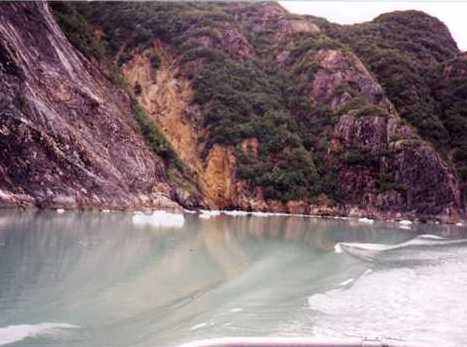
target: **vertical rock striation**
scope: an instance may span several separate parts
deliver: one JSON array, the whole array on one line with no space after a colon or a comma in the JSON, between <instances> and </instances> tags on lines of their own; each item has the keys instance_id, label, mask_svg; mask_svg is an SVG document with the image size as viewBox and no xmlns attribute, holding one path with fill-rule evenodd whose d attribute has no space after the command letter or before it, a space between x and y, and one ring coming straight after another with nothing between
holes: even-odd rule
<instances>
[{"instance_id":1,"label":"vertical rock striation","mask_svg":"<svg viewBox=\"0 0 467 347\"><path fill-rule=\"evenodd\" d=\"M95 67L71 46L55 22L45 2L11 2L0 5L0 205L33 205L41 207L57 207L78 208L82 207L127 208L142 206L156 206L176 207L169 198L170 188L167 182L164 163L147 148L134 120L128 96L116 87Z\"/></svg>"}]
</instances>

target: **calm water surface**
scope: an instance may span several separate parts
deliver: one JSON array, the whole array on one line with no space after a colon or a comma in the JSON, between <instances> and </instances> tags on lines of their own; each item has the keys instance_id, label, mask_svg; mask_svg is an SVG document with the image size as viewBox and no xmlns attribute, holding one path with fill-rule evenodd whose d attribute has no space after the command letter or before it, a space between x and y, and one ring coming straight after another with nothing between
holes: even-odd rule
<instances>
[{"instance_id":1,"label":"calm water surface","mask_svg":"<svg viewBox=\"0 0 467 347\"><path fill-rule=\"evenodd\" d=\"M392 257L381 256L369 261L334 250L337 242L359 243L400 244L422 234L443 235L451 239L461 239L465 231L462 227L416 225L407 230L396 224L377 223L370 225L348 220L332 220L298 217L237 217L223 215L202 220L198 215L186 214L183 226L174 227L137 223L132 213L87 213L23 212L1 211L0 216L0 345L23 346L78 346L82 347L139 346L171 347L191 340L229 336L245 336L388 337L446 347L467 346L467 246L460 243L437 247L426 245L402 248Z\"/></svg>"}]
</instances>

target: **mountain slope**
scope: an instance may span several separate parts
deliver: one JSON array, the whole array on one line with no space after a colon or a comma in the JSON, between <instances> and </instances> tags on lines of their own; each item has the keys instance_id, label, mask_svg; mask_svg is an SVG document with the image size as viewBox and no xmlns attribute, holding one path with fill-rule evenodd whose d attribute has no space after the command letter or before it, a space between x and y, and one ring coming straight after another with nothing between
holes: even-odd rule
<instances>
[{"instance_id":1,"label":"mountain slope","mask_svg":"<svg viewBox=\"0 0 467 347\"><path fill-rule=\"evenodd\" d=\"M447 27L439 20L424 13L416 11L405 11L381 15L371 22L348 26L341 26L327 23L323 25L329 35L349 45L362 59L365 64L381 83L387 94L396 107L402 117L415 127L423 138L433 143L446 159L453 162L463 183L464 196L466 180L465 168L467 164L463 154L467 148L465 104L462 100L462 85L467 81L463 69L465 55L461 54Z\"/></svg>"},{"instance_id":2,"label":"mountain slope","mask_svg":"<svg viewBox=\"0 0 467 347\"><path fill-rule=\"evenodd\" d=\"M200 188L213 206L224 208L265 209L294 212L362 214L385 216L422 216L441 215L455 218L462 204L455 172L418 133L398 116L399 103L394 108L391 96L399 101L394 93L387 93L356 55L363 55L356 45L354 54L347 48L354 34L317 18L291 15L275 3L236 3L218 4L182 3L174 4L158 3L147 6L129 3L107 4L77 5L78 12L103 34L100 39L108 45L111 57L119 64L143 107L161 127L181 157L196 173ZM436 29L439 35L430 43L426 39L413 49L414 59L436 64L455 55L457 49L446 28L423 17L413 29L406 19L414 14L395 14L377 18L383 32L396 32L378 39L397 48L402 40L392 22L404 26L412 32ZM434 105L429 111L430 117L437 117Z\"/></svg>"},{"instance_id":3,"label":"mountain slope","mask_svg":"<svg viewBox=\"0 0 467 347\"><path fill-rule=\"evenodd\" d=\"M413 107L417 107L424 88L429 88L429 100L422 99L426 117L439 120L441 131L452 132L446 123L445 86L432 84L433 80L409 81L408 85L416 97L400 95L390 88L392 81L386 70L393 63L373 56L384 42L388 49L411 52L404 59L428 66L427 71L449 75L458 53L448 31L436 21L421 19L414 29L404 13L383 16L363 29L339 27L316 17L291 15L276 3L65 3L53 2L54 14L68 38L81 53L76 52L59 32L44 3L2 6L1 49L2 92L10 97L4 108L35 125L39 135L20 145L21 133L9 123L4 126L1 163L7 178L2 183L4 201L16 203L15 199L44 206L59 206L70 199L70 206L109 205L125 207L152 206L174 200L188 207L207 205L212 208L224 208L399 218L457 220L462 213L463 204L457 172L451 158L464 160L461 154L446 153L431 132L409 116ZM414 40L414 47L403 45L403 35L393 22L413 33L435 28L437 33L430 42ZM366 34L377 47L367 55L359 41ZM30 21L41 23L38 39L32 42ZM40 168L47 180L41 182L27 167ZM14 157L6 155L16 141L21 151ZM65 164L60 158L72 158L72 152L78 165ZM9 36L9 27L15 27L22 39ZM32 158L25 152L28 147L38 148ZM39 52L39 64L32 64L34 52ZM381 36L371 34L375 27L385 34ZM47 138L51 146L42 144L41 138ZM464 107L460 98L457 107Z\"/></svg>"},{"instance_id":4,"label":"mountain slope","mask_svg":"<svg viewBox=\"0 0 467 347\"><path fill-rule=\"evenodd\" d=\"M115 86L94 66L71 46L51 16L47 4L43 2L23 3L3 3L0 8L0 174L0 205L34 205L42 207L93 207L121 209L131 207L146 206L177 207L169 198L170 190L167 174L167 167L163 160L149 150L138 130L129 97Z\"/></svg>"}]
</instances>

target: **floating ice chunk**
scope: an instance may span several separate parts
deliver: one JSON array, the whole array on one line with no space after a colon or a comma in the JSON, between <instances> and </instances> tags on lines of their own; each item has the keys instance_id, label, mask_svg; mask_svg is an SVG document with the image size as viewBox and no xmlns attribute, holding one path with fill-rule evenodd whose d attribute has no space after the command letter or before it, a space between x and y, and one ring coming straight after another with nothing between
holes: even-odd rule
<instances>
[{"instance_id":1,"label":"floating ice chunk","mask_svg":"<svg viewBox=\"0 0 467 347\"><path fill-rule=\"evenodd\" d=\"M209 215L211 217L215 217L220 215L222 213L218 210L200 210L201 214L204 215Z\"/></svg>"},{"instance_id":2,"label":"floating ice chunk","mask_svg":"<svg viewBox=\"0 0 467 347\"><path fill-rule=\"evenodd\" d=\"M74 329L79 328L79 326L70 324L62 323L39 323L41 324L28 325L30 324L12 325L0 328L0 345L8 344L20 341L30 337L34 337L48 335L59 335L63 329Z\"/></svg>"},{"instance_id":3,"label":"floating ice chunk","mask_svg":"<svg viewBox=\"0 0 467 347\"><path fill-rule=\"evenodd\" d=\"M399 221L399 224L404 225L409 225L413 224L413 222L409 220L403 220Z\"/></svg>"},{"instance_id":4,"label":"floating ice chunk","mask_svg":"<svg viewBox=\"0 0 467 347\"><path fill-rule=\"evenodd\" d=\"M60 208L55 210L57 211L56 212L60 214L64 213L66 211L64 209Z\"/></svg>"},{"instance_id":5,"label":"floating ice chunk","mask_svg":"<svg viewBox=\"0 0 467 347\"><path fill-rule=\"evenodd\" d=\"M156 227L172 227L179 228L183 226L185 221L183 214L171 213L164 211L155 211L151 214L146 214L138 213L132 216L132 220L135 225L148 225Z\"/></svg>"},{"instance_id":6,"label":"floating ice chunk","mask_svg":"<svg viewBox=\"0 0 467 347\"><path fill-rule=\"evenodd\" d=\"M249 214L250 213L246 211L236 210L230 210L232 211L224 210L223 213L230 216L245 216Z\"/></svg>"},{"instance_id":7,"label":"floating ice chunk","mask_svg":"<svg viewBox=\"0 0 467 347\"><path fill-rule=\"evenodd\" d=\"M343 251L342 247L340 243L337 243L334 248L335 252L338 253L343 253Z\"/></svg>"},{"instance_id":8,"label":"floating ice chunk","mask_svg":"<svg viewBox=\"0 0 467 347\"><path fill-rule=\"evenodd\" d=\"M198 212L193 210L184 209L184 212L190 214L195 214Z\"/></svg>"},{"instance_id":9,"label":"floating ice chunk","mask_svg":"<svg viewBox=\"0 0 467 347\"><path fill-rule=\"evenodd\" d=\"M108 209L104 209L100 212L104 213L108 213L111 211Z\"/></svg>"},{"instance_id":10,"label":"floating ice chunk","mask_svg":"<svg viewBox=\"0 0 467 347\"><path fill-rule=\"evenodd\" d=\"M349 220L350 218L351 217L341 216L330 216L332 217L327 217L329 218L339 220ZM319 217L318 215L317 217Z\"/></svg>"},{"instance_id":11,"label":"floating ice chunk","mask_svg":"<svg viewBox=\"0 0 467 347\"><path fill-rule=\"evenodd\" d=\"M252 212L252 215L258 217L268 217L273 216L276 214L269 212L262 212L258 211L256 212Z\"/></svg>"},{"instance_id":12,"label":"floating ice chunk","mask_svg":"<svg viewBox=\"0 0 467 347\"><path fill-rule=\"evenodd\" d=\"M243 311L243 308L233 308L229 311L235 313Z\"/></svg>"},{"instance_id":13,"label":"floating ice chunk","mask_svg":"<svg viewBox=\"0 0 467 347\"><path fill-rule=\"evenodd\" d=\"M456 226L462 227L463 225L463 223L459 222L455 224L457 225Z\"/></svg>"},{"instance_id":14,"label":"floating ice chunk","mask_svg":"<svg viewBox=\"0 0 467 347\"><path fill-rule=\"evenodd\" d=\"M400 229L402 229L411 230L411 226L410 225L406 225L402 224L401 226L400 224Z\"/></svg>"},{"instance_id":15,"label":"floating ice chunk","mask_svg":"<svg viewBox=\"0 0 467 347\"><path fill-rule=\"evenodd\" d=\"M365 218L360 218L357 220L361 223L369 224L373 224L375 221L372 219L371 219L364 217Z\"/></svg>"}]
</instances>

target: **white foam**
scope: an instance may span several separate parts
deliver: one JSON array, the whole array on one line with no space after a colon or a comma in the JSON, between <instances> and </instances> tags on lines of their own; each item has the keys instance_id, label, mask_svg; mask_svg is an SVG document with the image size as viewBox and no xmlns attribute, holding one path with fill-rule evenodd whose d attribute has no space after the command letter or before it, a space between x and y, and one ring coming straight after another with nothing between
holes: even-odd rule
<instances>
[{"instance_id":1,"label":"white foam","mask_svg":"<svg viewBox=\"0 0 467 347\"><path fill-rule=\"evenodd\" d=\"M326 301L328 300L328 296L324 294L320 293L316 293L318 294L314 294L307 298L308 304L310 308L313 307L316 302Z\"/></svg>"},{"instance_id":2,"label":"white foam","mask_svg":"<svg viewBox=\"0 0 467 347\"><path fill-rule=\"evenodd\" d=\"M420 235L416 238L422 239L426 239L441 240L445 240L445 238L437 235L427 234L424 234Z\"/></svg>"},{"instance_id":3,"label":"white foam","mask_svg":"<svg viewBox=\"0 0 467 347\"><path fill-rule=\"evenodd\" d=\"M399 224L404 225L409 225L413 224L413 222L409 220L403 220L399 221Z\"/></svg>"},{"instance_id":4,"label":"white foam","mask_svg":"<svg viewBox=\"0 0 467 347\"><path fill-rule=\"evenodd\" d=\"M355 281L353 280L355 279L351 278L349 279L344 281L340 283L339 282L339 286L345 286Z\"/></svg>"},{"instance_id":5,"label":"white foam","mask_svg":"<svg viewBox=\"0 0 467 347\"><path fill-rule=\"evenodd\" d=\"M171 213L164 211L155 211L151 214L134 213L132 220L135 225L145 226L147 225L155 227L172 227L179 228L183 226L185 221L183 214Z\"/></svg>"},{"instance_id":6,"label":"white foam","mask_svg":"<svg viewBox=\"0 0 467 347\"><path fill-rule=\"evenodd\" d=\"M360 218L357 220L361 223L369 224L373 224L375 221L372 219L371 219L364 217L365 218Z\"/></svg>"},{"instance_id":7,"label":"white foam","mask_svg":"<svg viewBox=\"0 0 467 347\"><path fill-rule=\"evenodd\" d=\"M55 336L60 335L63 329L74 329L79 328L79 326L70 324L62 323L41 323L30 325L31 324L12 325L0 328L0 345L4 345L23 340L30 337L35 337L40 336L51 335Z\"/></svg>"},{"instance_id":8,"label":"white foam","mask_svg":"<svg viewBox=\"0 0 467 347\"><path fill-rule=\"evenodd\" d=\"M56 208L56 212L59 214L61 214L65 212L65 210L61 208L57 209Z\"/></svg>"},{"instance_id":9,"label":"white foam","mask_svg":"<svg viewBox=\"0 0 467 347\"><path fill-rule=\"evenodd\" d=\"M192 330L190 331L197 330L206 326L207 326L207 323L202 323L195 325L189 329Z\"/></svg>"}]
</instances>

